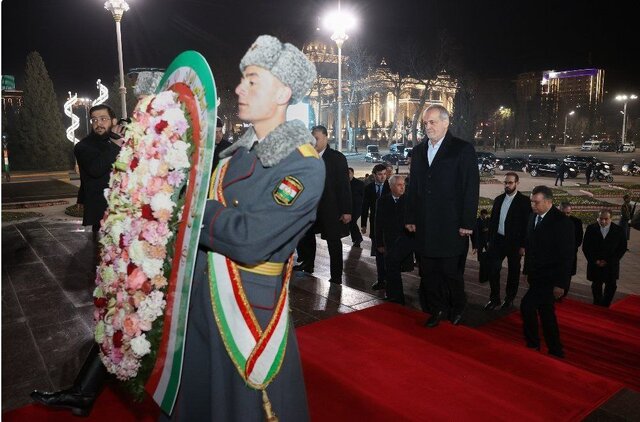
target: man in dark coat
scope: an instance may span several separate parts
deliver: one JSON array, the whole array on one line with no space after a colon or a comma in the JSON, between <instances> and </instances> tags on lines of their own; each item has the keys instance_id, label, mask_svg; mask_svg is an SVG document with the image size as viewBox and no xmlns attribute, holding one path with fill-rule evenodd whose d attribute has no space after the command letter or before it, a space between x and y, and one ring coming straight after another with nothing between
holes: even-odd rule
<instances>
[{"instance_id":1,"label":"man in dark coat","mask_svg":"<svg viewBox=\"0 0 640 422\"><path fill-rule=\"evenodd\" d=\"M101 220L107 207L107 202L103 192L108 186L111 170L124 140L121 135L124 129L117 125L117 120L114 112L108 105L102 104L90 108L90 120L92 127L92 132L74 146L74 153L79 167L84 208L82 225L91 225L95 234L99 229Z\"/></svg>"},{"instance_id":2,"label":"man in dark coat","mask_svg":"<svg viewBox=\"0 0 640 422\"><path fill-rule=\"evenodd\" d=\"M469 239L475 225L479 194L479 175L475 150L471 144L453 136L448 130L449 122L449 113L443 106L433 105L424 110L423 117L428 139L417 145L412 151L412 161L410 169L411 182L409 187L406 211L406 226L409 231L416 233L416 252L419 256L421 273L420 294L425 297L432 312L431 318L425 323L430 327L436 327L449 311L451 321L456 325L460 323L466 303L464 287L462 260L468 249Z\"/></svg>"},{"instance_id":3,"label":"man in dark coat","mask_svg":"<svg viewBox=\"0 0 640 422\"><path fill-rule=\"evenodd\" d=\"M472 253L477 255L477 257L479 264L479 282L484 283L489 281L489 266L487 254L488 241L489 237L489 224L490 220L487 210L483 208L480 212L480 215L477 219L474 231L471 237L472 241Z\"/></svg>"},{"instance_id":4,"label":"man in dark coat","mask_svg":"<svg viewBox=\"0 0 640 422\"><path fill-rule=\"evenodd\" d=\"M593 168L594 166L592 161L589 161L585 169L586 184L589 185L590 183L591 177L593 172Z\"/></svg>"},{"instance_id":5,"label":"man in dark coat","mask_svg":"<svg viewBox=\"0 0 640 422\"><path fill-rule=\"evenodd\" d=\"M223 130L224 125L222 119L219 117L217 117L216 126L216 131L214 156L213 161L212 167L212 171L215 169L220 159L220 153L232 144L229 141L224 139L224 135Z\"/></svg>"},{"instance_id":6,"label":"man in dark coat","mask_svg":"<svg viewBox=\"0 0 640 422\"><path fill-rule=\"evenodd\" d=\"M316 222L300 241L298 245L298 257L301 262L293 268L297 270L312 273L314 269L314 264L316 252L316 243L315 234L320 232L322 239L326 239L330 258L330 283L342 284L343 262L342 245L341 238L349 235L349 224L352 218L352 202L350 185L348 175L348 168L346 159L342 153L329 147L327 129L323 126L315 126L312 130L312 134L316 141L315 147L325 164L326 176L323 194L319 204Z\"/></svg>"},{"instance_id":7,"label":"man in dark coat","mask_svg":"<svg viewBox=\"0 0 640 422\"><path fill-rule=\"evenodd\" d=\"M562 186L563 185L564 177L565 172L567 168L566 164L563 160L559 160L557 164L556 171L556 175L555 186L559 185L558 184L558 181L560 181L560 186Z\"/></svg>"},{"instance_id":8,"label":"man in dark coat","mask_svg":"<svg viewBox=\"0 0 640 422\"><path fill-rule=\"evenodd\" d=\"M540 350L540 341L538 327L538 317L539 317L549 354L560 358L564 357L554 306L555 300L561 297L566 287L566 282L571 271L572 257L574 253L574 227L570 220L553 205L553 195L551 189L545 186L536 186L531 193L531 206L533 213L530 217L525 245L525 259L524 272L527 276L529 289L521 301L521 314L523 322L523 329L527 347Z\"/></svg>"},{"instance_id":9,"label":"man in dark coat","mask_svg":"<svg viewBox=\"0 0 640 422\"><path fill-rule=\"evenodd\" d=\"M365 185L364 182L354 177L354 168L348 167L352 200L352 218L349 224L349 228L353 245L353 247L360 248L363 238L357 223L357 221L360 217L361 212Z\"/></svg>"},{"instance_id":10,"label":"man in dark coat","mask_svg":"<svg viewBox=\"0 0 640 422\"><path fill-rule=\"evenodd\" d=\"M572 208L571 203L567 201L561 202L559 207L560 211L564 213L571 221L573 223L575 236L574 250L572 270L566 285L565 291L562 297L566 297L570 289L571 277L575 275L577 271L577 255L579 247L582 245L583 239L583 225L582 220L572 215Z\"/></svg>"},{"instance_id":11,"label":"man in dark coat","mask_svg":"<svg viewBox=\"0 0 640 422\"><path fill-rule=\"evenodd\" d=\"M371 241L371 256L376 256L376 262L377 280L372 286L372 290L380 290L385 288L385 275L384 254L377 252L375 222L376 201L382 196L390 192L385 164L377 164L373 167L372 174L375 182L365 185L361 216L361 231L364 235L367 230L367 225L369 221L369 234Z\"/></svg>"},{"instance_id":12,"label":"man in dark coat","mask_svg":"<svg viewBox=\"0 0 640 422\"><path fill-rule=\"evenodd\" d=\"M377 251L383 254L386 267L386 297L388 301L401 304L405 304L401 274L404 262L411 261L407 264L412 267L414 250L413 239L406 230L404 221L405 191L405 184L404 177L399 175L392 175L388 182L392 193L383 195L378 199L375 218L376 241Z\"/></svg>"},{"instance_id":13,"label":"man in dark coat","mask_svg":"<svg viewBox=\"0 0 640 422\"><path fill-rule=\"evenodd\" d=\"M617 289L617 280L619 276L619 263L627 249L627 239L621 227L611 221L611 210L604 209L599 212L598 221L587 226L584 236L582 248L587 261L587 279L592 282L593 303L600 306L609 307Z\"/></svg>"},{"instance_id":14,"label":"man in dark coat","mask_svg":"<svg viewBox=\"0 0 640 422\"><path fill-rule=\"evenodd\" d=\"M496 308L500 303L500 274L504 258L507 257L508 267L508 272L504 302L502 304L501 309L507 309L511 307L518 291L521 265L521 258L524 254L524 245L529 217L531 210L529 198L518 191L519 177L516 172L507 172L504 178L504 193L495 198L491 212L489 236L488 253L490 263L490 285L491 289L490 300L483 309L490 310Z\"/></svg>"}]
</instances>

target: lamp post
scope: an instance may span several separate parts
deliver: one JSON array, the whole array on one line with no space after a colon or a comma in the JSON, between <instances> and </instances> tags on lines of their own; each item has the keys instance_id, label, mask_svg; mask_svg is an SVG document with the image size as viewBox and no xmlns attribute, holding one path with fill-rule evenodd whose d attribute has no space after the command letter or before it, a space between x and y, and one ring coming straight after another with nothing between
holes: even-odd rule
<instances>
[{"instance_id":1,"label":"lamp post","mask_svg":"<svg viewBox=\"0 0 640 422\"><path fill-rule=\"evenodd\" d=\"M567 131L567 129L568 117L574 115L575 113L575 111L571 111L565 115L564 131L563 140L563 146L566 145Z\"/></svg>"},{"instance_id":2,"label":"lamp post","mask_svg":"<svg viewBox=\"0 0 640 422\"><path fill-rule=\"evenodd\" d=\"M342 55L341 51L343 44L348 38L346 31L355 25L355 20L352 15L346 13L341 10L340 2L338 2L338 10L327 15L324 20L324 26L332 31L331 39L336 42L338 49L338 103L337 128L336 139L338 151L342 151Z\"/></svg>"},{"instance_id":3,"label":"lamp post","mask_svg":"<svg viewBox=\"0 0 640 422\"><path fill-rule=\"evenodd\" d=\"M125 0L107 0L104 5L105 9L111 12L116 24L116 29L119 65L120 85L119 89L121 98L122 117L127 119L126 100L126 89L124 83L124 76L123 55L122 51L121 28L120 23L124 13L129 10L129 6Z\"/></svg>"},{"instance_id":4,"label":"lamp post","mask_svg":"<svg viewBox=\"0 0 640 422\"><path fill-rule=\"evenodd\" d=\"M623 112L623 116L622 137L621 135L622 140L622 144L624 144L626 140L626 131L627 109L627 105L628 101L637 99L638 97L635 95L629 95L631 96L623 95L618 95L617 97L616 95L616 100L625 102L624 103Z\"/></svg>"}]
</instances>

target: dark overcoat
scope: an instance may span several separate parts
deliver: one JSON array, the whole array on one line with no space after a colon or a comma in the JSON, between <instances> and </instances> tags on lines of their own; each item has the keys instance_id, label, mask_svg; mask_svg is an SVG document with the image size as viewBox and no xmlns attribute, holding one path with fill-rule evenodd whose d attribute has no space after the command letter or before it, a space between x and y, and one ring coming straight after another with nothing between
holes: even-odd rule
<instances>
[{"instance_id":1,"label":"dark overcoat","mask_svg":"<svg viewBox=\"0 0 640 422\"><path fill-rule=\"evenodd\" d=\"M428 138L421 142L412 151L410 174L411 182L409 186L406 210L406 223L416 225L416 252L422 256L433 257L452 257L467 254L469 239L459 235L459 228L471 230L475 228L479 196L479 174L475 149L470 143L455 137L447 132L431 165L428 164L427 151Z\"/></svg>"},{"instance_id":2,"label":"dark overcoat","mask_svg":"<svg viewBox=\"0 0 640 422\"><path fill-rule=\"evenodd\" d=\"M340 152L332 149L327 146L322 156L326 172L324 190L318 207L317 220L314 226L314 233L320 233L323 239L339 239L349 235L349 225L343 223L338 219L344 214L352 214L352 203L350 183L348 175L348 166L345 156Z\"/></svg>"},{"instance_id":3,"label":"dark overcoat","mask_svg":"<svg viewBox=\"0 0 640 422\"><path fill-rule=\"evenodd\" d=\"M619 279L619 264L620 260L626 252L627 248L627 242L625 233L620 226L612 222L606 238L602 237L600 225L596 222L587 226L584 236L582 248L587 262L587 279L590 281L598 281L605 282ZM605 260L608 264L603 267L599 267L596 263L597 260Z\"/></svg>"}]
</instances>

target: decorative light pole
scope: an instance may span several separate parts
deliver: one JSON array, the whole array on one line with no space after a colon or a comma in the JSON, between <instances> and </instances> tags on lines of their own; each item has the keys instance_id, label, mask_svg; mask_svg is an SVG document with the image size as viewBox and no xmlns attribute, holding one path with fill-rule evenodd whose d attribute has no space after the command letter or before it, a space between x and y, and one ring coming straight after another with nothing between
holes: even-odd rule
<instances>
[{"instance_id":1,"label":"decorative light pole","mask_svg":"<svg viewBox=\"0 0 640 422\"><path fill-rule=\"evenodd\" d=\"M123 55L122 51L121 28L120 23L124 13L129 10L129 6L125 0L107 0L104 5L105 9L111 12L116 24L116 29L119 65L120 83L119 92L120 90L121 101L122 117L127 119L126 100L126 89L124 83L124 76Z\"/></svg>"},{"instance_id":2,"label":"decorative light pole","mask_svg":"<svg viewBox=\"0 0 640 422\"><path fill-rule=\"evenodd\" d=\"M103 84L101 83L101 79L97 79L96 86L99 91L99 95L96 99L92 101L91 105L93 106L97 105L102 104L109 98L109 91L107 87ZM126 110L122 112L126 115Z\"/></svg>"},{"instance_id":3,"label":"decorative light pole","mask_svg":"<svg viewBox=\"0 0 640 422\"><path fill-rule=\"evenodd\" d=\"M623 95L619 95L615 97L617 101L624 101L623 115L622 138L622 144L624 144L626 140L626 130L627 110L627 105L628 101L637 99L638 97L635 95L629 95L631 96Z\"/></svg>"},{"instance_id":4,"label":"decorative light pole","mask_svg":"<svg viewBox=\"0 0 640 422\"><path fill-rule=\"evenodd\" d=\"M64 111L65 115L71 118L71 125L66 129L66 133L67 139L75 144L80 141L75 137L75 131L79 126L79 120L78 116L74 114L72 109L74 104L78 101L77 93L72 96L70 91L68 91L69 96L68 100L64 104Z\"/></svg>"},{"instance_id":5,"label":"decorative light pole","mask_svg":"<svg viewBox=\"0 0 640 422\"><path fill-rule=\"evenodd\" d=\"M340 2L338 2L338 10L327 15L324 20L324 26L328 29L332 31L331 39L336 42L338 49L338 101L337 128L336 139L338 151L342 151L342 65L342 56L341 51L343 43L348 39L347 30L352 28L355 24L355 19L352 15L341 10Z\"/></svg>"},{"instance_id":6,"label":"decorative light pole","mask_svg":"<svg viewBox=\"0 0 640 422\"><path fill-rule=\"evenodd\" d=\"M565 115L564 131L563 140L563 146L566 145L567 133L567 129L568 117L574 115L575 113L575 111L571 111Z\"/></svg>"}]
</instances>

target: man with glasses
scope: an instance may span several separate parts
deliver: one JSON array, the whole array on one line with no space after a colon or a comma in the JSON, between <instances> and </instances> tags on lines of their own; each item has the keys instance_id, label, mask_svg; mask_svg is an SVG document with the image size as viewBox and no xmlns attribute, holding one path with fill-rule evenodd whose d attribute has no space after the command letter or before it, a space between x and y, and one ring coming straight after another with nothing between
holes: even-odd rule
<instances>
[{"instance_id":1,"label":"man with glasses","mask_svg":"<svg viewBox=\"0 0 640 422\"><path fill-rule=\"evenodd\" d=\"M492 310L500 305L500 274L504 258L507 257L508 271L505 298L500 309L507 309L511 307L518 290L521 264L521 258L524 254L524 250L528 219L531 212L530 199L518 191L519 177L516 172L506 172L504 182L504 193L498 196L494 200L489 224L488 257L490 263L489 278L491 291L490 300L485 306L484 310Z\"/></svg>"}]
</instances>

